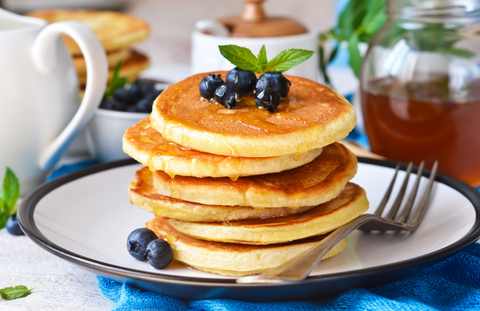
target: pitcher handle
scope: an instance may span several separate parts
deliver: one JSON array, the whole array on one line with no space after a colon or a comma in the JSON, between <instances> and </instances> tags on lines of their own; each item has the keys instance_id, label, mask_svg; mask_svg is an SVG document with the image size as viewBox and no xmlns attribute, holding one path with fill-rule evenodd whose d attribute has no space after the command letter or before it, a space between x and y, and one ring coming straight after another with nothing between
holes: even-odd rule
<instances>
[{"instance_id":1,"label":"pitcher handle","mask_svg":"<svg viewBox=\"0 0 480 311\"><path fill-rule=\"evenodd\" d=\"M33 46L32 52L33 62L42 73L47 74L55 68L57 56L56 53L56 41L60 39L60 34L66 34L73 38L80 48L86 61L87 73L87 82L84 97L77 111L74 116L57 138L46 146L41 152L37 163L40 168L46 170L52 168L72 141L88 123L93 116L100 103L106 89L108 74L108 67L105 50L95 34L87 27L79 22L71 21L64 21L49 25L42 30L37 37Z\"/></svg>"}]
</instances>

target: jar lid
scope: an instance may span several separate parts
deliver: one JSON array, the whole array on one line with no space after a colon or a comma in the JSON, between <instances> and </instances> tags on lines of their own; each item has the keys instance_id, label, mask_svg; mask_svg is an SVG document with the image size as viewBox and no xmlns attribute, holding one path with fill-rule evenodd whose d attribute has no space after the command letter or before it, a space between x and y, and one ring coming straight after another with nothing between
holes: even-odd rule
<instances>
[{"instance_id":1,"label":"jar lid","mask_svg":"<svg viewBox=\"0 0 480 311\"><path fill-rule=\"evenodd\" d=\"M218 22L229 28L231 37L273 37L294 35L307 33L308 29L298 22L290 18L284 17L276 17L266 15L262 5L265 0L243 0L245 4L244 10L240 16L235 16L219 19Z\"/></svg>"}]
</instances>

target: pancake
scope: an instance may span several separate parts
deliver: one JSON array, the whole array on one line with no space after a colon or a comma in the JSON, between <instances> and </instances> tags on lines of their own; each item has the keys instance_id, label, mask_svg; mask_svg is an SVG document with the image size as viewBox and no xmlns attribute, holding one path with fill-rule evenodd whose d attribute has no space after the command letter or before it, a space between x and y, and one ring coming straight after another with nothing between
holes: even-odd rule
<instances>
[{"instance_id":1,"label":"pancake","mask_svg":"<svg viewBox=\"0 0 480 311\"><path fill-rule=\"evenodd\" d=\"M258 274L282 264L294 257L308 251L317 245L318 242L325 238L325 235L301 240L285 244L273 245L248 245L221 243L199 240L186 235L174 229L169 223L167 219L158 217L147 223L146 227L154 231L160 238L164 238L172 247L175 260L197 269L214 273L231 276L244 276ZM346 246L348 240L344 239L329 251L323 259L333 256L341 252Z\"/></svg>"},{"instance_id":2,"label":"pancake","mask_svg":"<svg viewBox=\"0 0 480 311\"><path fill-rule=\"evenodd\" d=\"M157 216L176 219L186 221L209 222L217 222L232 221L246 219L266 219L274 217L281 217L301 213L313 207L301 207L297 209L283 208L255 209L251 207L240 206L230 207L232 206L206 205L184 201L166 196L158 194L153 186L152 173L146 166L135 173L135 180L130 183L129 192L131 203L136 205L145 210L152 213Z\"/></svg>"},{"instance_id":3,"label":"pancake","mask_svg":"<svg viewBox=\"0 0 480 311\"><path fill-rule=\"evenodd\" d=\"M243 96L236 109L228 109L214 101L208 101L202 98L199 92L199 83L209 72L192 76L171 86L156 99L152 112L152 127L159 131L166 139L185 147L209 153L231 156L252 157L267 157L294 154L302 154L310 150L323 147L344 138L354 128L356 121L354 108L346 99L329 88L313 81L300 77L286 76L291 82L290 90L286 98L273 113L257 107L253 95ZM215 72L225 79L227 71Z\"/></svg>"},{"instance_id":4,"label":"pancake","mask_svg":"<svg viewBox=\"0 0 480 311\"><path fill-rule=\"evenodd\" d=\"M289 155L277 157L259 158L231 157L206 153L182 147L174 143L170 143L157 131L150 126L150 116L135 125L127 129L123 137L123 150L130 156L152 170L160 170L172 177L176 175L200 177L228 177L235 181L240 176L258 175L278 172L291 169L305 164L310 162L318 156L322 150L321 148L312 150L305 153L300 156L293 155Z\"/></svg>"},{"instance_id":5,"label":"pancake","mask_svg":"<svg viewBox=\"0 0 480 311\"><path fill-rule=\"evenodd\" d=\"M357 158L349 149L339 143L334 143L323 148L322 153L311 162L300 167L279 173L241 177L234 181L228 178L200 178L178 175L173 178L161 171L153 171L154 181L154 186L159 194L201 204L250 206L256 208L272 208L285 207L296 208L304 206L315 206L333 199L341 192L348 181L354 177L357 169Z\"/></svg>"},{"instance_id":6,"label":"pancake","mask_svg":"<svg viewBox=\"0 0 480 311\"><path fill-rule=\"evenodd\" d=\"M127 78L128 81L131 82L135 81L139 74L150 66L150 63L147 56L137 51L132 50L129 58L124 62L122 64L119 72L119 76ZM87 78L86 74L78 74L78 78L80 85L86 85ZM114 68L109 68L108 77L108 81L110 82L113 76Z\"/></svg>"},{"instance_id":7,"label":"pancake","mask_svg":"<svg viewBox=\"0 0 480 311\"><path fill-rule=\"evenodd\" d=\"M198 239L220 242L244 244L262 245L288 242L313 236L325 234L332 231L350 221L367 210L369 205L365 192L360 186L352 183L348 183L345 188L337 197L332 200L322 204L302 213L288 216L268 219L257 219L223 222L216 222L212 223L202 222L187 222L174 219L170 219L170 224L177 230L183 233Z\"/></svg>"},{"instance_id":8,"label":"pancake","mask_svg":"<svg viewBox=\"0 0 480 311\"><path fill-rule=\"evenodd\" d=\"M127 48L125 48L106 53L107 59L108 67L113 68L120 62L127 60L131 55L131 51ZM86 75L86 63L84 57L81 55L74 55L72 58L75 67L78 75Z\"/></svg>"},{"instance_id":9,"label":"pancake","mask_svg":"<svg viewBox=\"0 0 480 311\"><path fill-rule=\"evenodd\" d=\"M39 18L46 20L49 23L71 20L80 22L90 28L95 34L103 46L106 52L114 51L128 46L146 39L149 35L150 29L149 25L141 19L131 15L119 12L73 9L45 9L31 12L26 15ZM71 37L63 34L62 38L70 54L75 55L82 55L81 50Z\"/></svg>"}]
</instances>

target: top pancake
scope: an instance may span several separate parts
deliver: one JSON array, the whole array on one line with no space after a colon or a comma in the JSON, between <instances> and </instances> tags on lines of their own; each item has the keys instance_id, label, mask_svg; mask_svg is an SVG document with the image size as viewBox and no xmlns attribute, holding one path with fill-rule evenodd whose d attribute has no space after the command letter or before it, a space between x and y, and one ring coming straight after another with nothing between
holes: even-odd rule
<instances>
[{"instance_id":1,"label":"top pancake","mask_svg":"<svg viewBox=\"0 0 480 311\"><path fill-rule=\"evenodd\" d=\"M90 28L96 35L107 52L113 51L143 40L149 36L150 30L149 25L143 20L128 14L119 12L109 11L81 10L69 9L49 9L44 10L38 10L29 13L26 15L43 19L50 23L60 22L61 21L72 20L80 22ZM82 53L79 47L73 39L67 36L62 37L67 48L72 55L78 55Z\"/></svg>"},{"instance_id":2,"label":"top pancake","mask_svg":"<svg viewBox=\"0 0 480 311\"><path fill-rule=\"evenodd\" d=\"M156 100L152 112L152 127L159 131L166 139L182 146L210 153L231 156L254 157L266 157L305 153L310 150L328 145L345 137L354 128L356 121L355 111L351 104L340 95L323 85L304 78L287 76L292 84L288 95L273 113L257 107L253 96L243 96L236 109L228 109L214 101L208 101L202 98L199 92L199 82L210 73L203 73L188 78L167 88ZM215 72L225 79L227 71Z\"/></svg>"}]
</instances>

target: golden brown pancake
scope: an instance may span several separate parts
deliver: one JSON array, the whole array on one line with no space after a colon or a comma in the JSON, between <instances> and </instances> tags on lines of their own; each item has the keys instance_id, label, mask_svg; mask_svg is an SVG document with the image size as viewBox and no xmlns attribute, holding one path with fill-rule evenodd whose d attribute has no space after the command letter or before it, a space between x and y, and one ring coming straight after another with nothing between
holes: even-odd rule
<instances>
[{"instance_id":1,"label":"golden brown pancake","mask_svg":"<svg viewBox=\"0 0 480 311\"><path fill-rule=\"evenodd\" d=\"M117 50L106 53L108 65L109 68L114 68L119 62L123 62L128 59L131 55L131 51L127 48ZM78 75L86 75L86 63L83 55L74 55L72 58L75 67Z\"/></svg>"},{"instance_id":2,"label":"golden brown pancake","mask_svg":"<svg viewBox=\"0 0 480 311\"><path fill-rule=\"evenodd\" d=\"M152 173L146 166L135 173L135 180L130 183L129 192L131 203L136 205L145 210L152 213L157 216L187 221L214 222L232 221L246 219L266 219L274 217L281 217L301 213L313 207L301 207L297 209L285 208L255 209L251 207L239 206L204 205L185 201L158 194L153 186Z\"/></svg>"},{"instance_id":3,"label":"golden brown pancake","mask_svg":"<svg viewBox=\"0 0 480 311\"><path fill-rule=\"evenodd\" d=\"M131 82L135 81L139 74L150 66L150 63L147 56L137 51L132 50L129 58L124 62L123 62L119 71L119 76L127 78L128 81ZM86 85L87 78L86 73L83 75L78 75L80 85ZM114 68L109 68L108 81L111 81L114 72Z\"/></svg>"},{"instance_id":4,"label":"golden brown pancake","mask_svg":"<svg viewBox=\"0 0 480 311\"><path fill-rule=\"evenodd\" d=\"M302 213L288 216L265 219L255 219L224 222L216 222L212 223L202 222L188 222L174 219L170 219L170 224L177 230L183 233L198 239L220 242L243 244L261 245L283 243L323 234L330 232L352 220L367 210L369 205L365 192L360 186L352 183L348 183L342 192L334 199L322 204Z\"/></svg>"},{"instance_id":5,"label":"golden brown pancake","mask_svg":"<svg viewBox=\"0 0 480 311\"><path fill-rule=\"evenodd\" d=\"M321 148L309 151L300 156L293 155L289 155L277 157L259 158L231 157L206 153L182 147L174 143L169 142L157 131L150 126L150 116L135 125L127 129L123 137L123 151L152 170L161 170L172 177L176 175L200 177L228 177L235 180L240 176L256 175L279 172L297 167L310 162L322 152Z\"/></svg>"},{"instance_id":6,"label":"golden brown pancake","mask_svg":"<svg viewBox=\"0 0 480 311\"><path fill-rule=\"evenodd\" d=\"M199 92L200 81L210 73L205 73L192 76L171 86L156 99L152 113L152 127L159 131L166 139L185 147L209 153L231 156L254 157L266 157L293 154L302 154L310 150L328 145L345 137L354 128L356 121L354 108L346 99L329 88L313 81L301 77L286 76L291 82L290 90L286 98L273 113L257 107L253 96L243 96L236 109L228 109L214 101L208 101L202 98ZM227 71L215 72L225 79Z\"/></svg>"},{"instance_id":7,"label":"golden brown pancake","mask_svg":"<svg viewBox=\"0 0 480 311\"><path fill-rule=\"evenodd\" d=\"M150 27L145 21L137 17L120 12L108 11L84 10L78 9L47 9L43 10L37 10L26 14L29 16L40 18L45 20L49 23L71 20L80 22L90 28L96 35L107 52L114 51L128 46L134 43L140 42L148 37L150 32ZM71 37L64 35L62 38L67 48L72 55L78 55L82 54L80 48Z\"/></svg>"},{"instance_id":8,"label":"golden brown pancake","mask_svg":"<svg viewBox=\"0 0 480 311\"><path fill-rule=\"evenodd\" d=\"M228 178L200 178L178 175L173 178L161 171L154 171L154 186L159 194L201 204L250 206L257 208L273 208L284 207L297 208L303 206L315 206L333 199L341 192L348 181L354 177L357 169L357 158L349 149L339 143L334 143L323 148L322 154L309 163L291 170L285 171L279 173L241 177L234 181Z\"/></svg>"},{"instance_id":9,"label":"golden brown pancake","mask_svg":"<svg viewBox=\"0 0 480 311\"><path fill-rule=\"evenodd\" d=\"M308 251L317 245L326 235L295 241L290 243L274 245L249 245L222 243L199 240L186 235L174 229L169 223L167 219L157 217L146 224L146 227L152 230L161 238L165 239L172 247L175 260L200 270L230 276L242 276L258 274L282 264L294 257ZM344 239L328 252L323 259L333 256L339 253L346 247L347 241Z\"/></svg>"}]
</instances>

